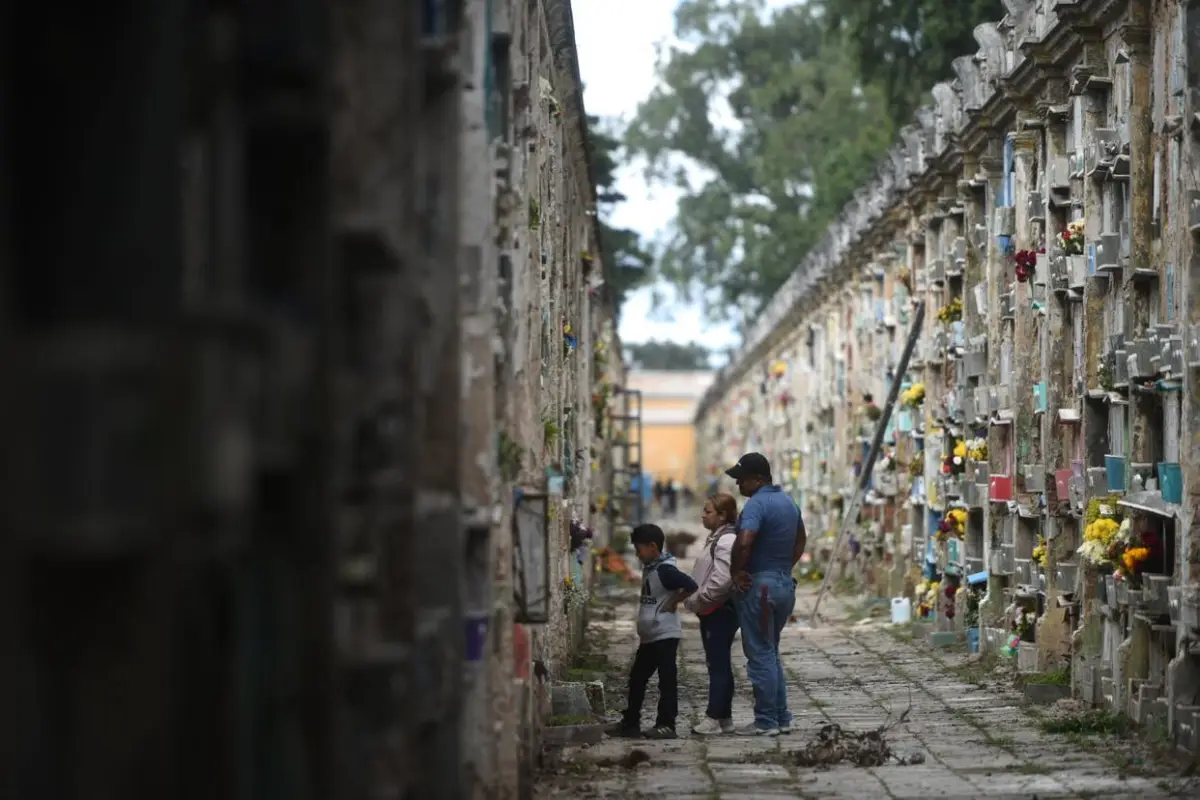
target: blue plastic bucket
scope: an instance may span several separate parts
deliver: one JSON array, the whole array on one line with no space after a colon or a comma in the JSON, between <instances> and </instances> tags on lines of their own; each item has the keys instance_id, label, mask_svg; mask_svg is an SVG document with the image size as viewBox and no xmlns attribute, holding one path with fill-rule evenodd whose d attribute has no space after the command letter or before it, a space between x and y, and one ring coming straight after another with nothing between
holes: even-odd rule
<instances>
[{"instance_id":1,"label":"blue plastic bucket","mask_svg":"<svg viewBox=\"0 0 1200 800\"><path fill-rule=\"evenodd\" d=\"M1181 464L1173 462L1160 462L1157 466L1160 493L1165 502L1176 504L1182 504L1182 483Z\"/></svg>"}]
</instances>

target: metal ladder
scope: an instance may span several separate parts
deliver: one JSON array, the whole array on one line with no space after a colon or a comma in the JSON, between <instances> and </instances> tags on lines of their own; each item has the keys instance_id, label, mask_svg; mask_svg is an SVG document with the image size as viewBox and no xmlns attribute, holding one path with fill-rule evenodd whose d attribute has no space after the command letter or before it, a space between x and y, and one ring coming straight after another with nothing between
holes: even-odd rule
<instances>
[{"instance_id":1,"label":"metal ladder","mask_svg":"<svg viewBox=\"0 0 1200 800\"><path fill-rule=\"evenodd\" d=\"M894 374L888 396L878 420L871 445L861 469L856 492L845 510L840 531L830 557L835 557L856 526L858 517L884 437L906 373L911 356L922 328L925 314L925 301L918 301L916 306L907 341ZM810 624L815 625L821 600L828 587L832 570L827 569L822 580L822 584L815 599L810 616Z\"/></svg>"}]
</instances>

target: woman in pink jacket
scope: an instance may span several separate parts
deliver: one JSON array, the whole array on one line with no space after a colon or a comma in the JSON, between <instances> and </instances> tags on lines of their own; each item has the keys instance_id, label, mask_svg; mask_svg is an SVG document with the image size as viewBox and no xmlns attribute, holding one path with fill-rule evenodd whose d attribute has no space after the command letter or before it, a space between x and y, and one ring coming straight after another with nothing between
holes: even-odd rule
<instances>
[{"instance_id":1,"label":"woman in pink jacket","mask_svg":"<svg viewBox=\"0 0 1200 800\"><path fill-rule=\"evenodd\" d=\"M732 644L738 629L738 618L732 604L731 555L736 538L737 502L731 494L719 493L710 497L703 507L702 522L710 532L703 549L695 564L692 575L699 589L684 602L685 608L699 615L702 638L709 675L709 698L705 719L693 727L693 732L702 736L733 732L732 707L734 687L731 653Z\"/></svg>"}]
</instances>

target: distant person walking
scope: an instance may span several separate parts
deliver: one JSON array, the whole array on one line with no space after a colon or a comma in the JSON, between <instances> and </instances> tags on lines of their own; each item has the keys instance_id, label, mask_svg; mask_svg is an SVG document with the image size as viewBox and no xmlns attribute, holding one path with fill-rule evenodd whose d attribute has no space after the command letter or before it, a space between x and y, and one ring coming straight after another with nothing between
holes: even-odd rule
<instances>
[{"instance_id":1,"label":"distant person walking","mask_svg":"<svg viewBox=\"0 0 1200 800\"><path fill-rule=\"evenodd\" d=\"M755 702L755 722L737 730L738 734L774 736L791 733L792 716L788 708L786 679L779 653L780 636L794 609L796 584L791 572L805 550L806 534L800 512L794 501L773 482L768 460L759 453L747 453L725 472L736 482L741 494L748 498L739 517L737 540L732 557L733 582L736 589L735 604L742 633L743 649L748 661L747 674L753 687Z\"/></svg>"}]
</instances>

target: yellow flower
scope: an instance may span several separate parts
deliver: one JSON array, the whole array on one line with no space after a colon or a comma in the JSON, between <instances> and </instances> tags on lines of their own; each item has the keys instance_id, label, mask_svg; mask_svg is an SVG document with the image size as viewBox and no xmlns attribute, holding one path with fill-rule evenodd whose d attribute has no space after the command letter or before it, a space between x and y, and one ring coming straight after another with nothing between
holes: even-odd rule
<instances>
[{"instance_id":1,"label":"yellow flower","mask_svg":"<svg viewBox=\"0 0 1200 800\"><path fill-rule=\"evenodd\" d=\"M1099 518L1087 526L1085 530L1084 537L1086 541L1096 541L1106 545L1110 543L1119 530L1120 526L1115 520L1108 518Z\"/></svg>"},{"instance_id":2,"label":"yellow flower","mask_svg":"<svg viewBox=\"0 0 1200 800\"><path fill-rule=\"evenodd\" d=\"M956 442L953 451L953 456L963 458L967 456L967 451L965 443L960 440Z\"/></svg>"}]
</instances>

